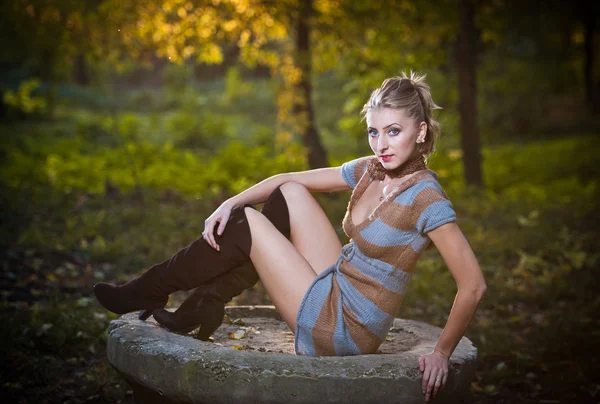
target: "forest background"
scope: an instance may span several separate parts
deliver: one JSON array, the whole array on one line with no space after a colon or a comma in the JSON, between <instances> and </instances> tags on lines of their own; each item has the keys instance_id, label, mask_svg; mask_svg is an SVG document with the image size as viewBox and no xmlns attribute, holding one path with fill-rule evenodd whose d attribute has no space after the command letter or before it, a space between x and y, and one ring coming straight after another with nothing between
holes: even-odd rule
<instances>
[{"instance_id":1,"label":"forest background","mask_svg":"<svg viewBox=\"0 0 600 404\"><path fill-rule=\"evenodd\" d=\"M92 299L91 286L100 280L121 282L169 256L201 234L205 219L227 198L274 174L331 166L371 153L359 111L371 92L385 78L413 70L426 74L436 102L444 108L435 116L442 124L442 138L428 165L436 171L457 212L460 226L476 253L489 288L466 335L478 348L480 362L469 393L475 403L599 403L600 391L598 354L600 298L594 287L598 277L598 245L600 66L600 9L597 2L579 1L439 0L394 0L374 2L355 0L88 0L10 0L0 3L0 205L0 323L0 396L4 402L59 402L78 403L133 402L131 391L105 360L106 327L113 316ZM399 315L443 327L456 294L455 282L435 249L423 255ZM348 241L340 226L350 193L315 194L344 243ZM260 282L229 304L270 304ZM177 305L183 295L175 295L170 304Z\"/></svg>"}]
</instances>

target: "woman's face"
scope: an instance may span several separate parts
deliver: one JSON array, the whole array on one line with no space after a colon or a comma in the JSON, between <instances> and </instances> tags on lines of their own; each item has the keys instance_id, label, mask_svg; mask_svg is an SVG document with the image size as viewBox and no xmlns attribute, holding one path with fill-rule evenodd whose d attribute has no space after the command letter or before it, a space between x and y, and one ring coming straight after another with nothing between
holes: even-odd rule
<instances>
[{"instance_id":1,"label":"woman's face","mask_svg":"<svg viewBox=\"0 0 600 404\"><path fill-rule=\"evenodd\" d=\"M371 148L382 164L384 168L389 170L394 169L415 156L419 154L417 141L425 140L426 126L425 122L418 123L415 118L408 116L405 109L379 108L370 110L366 115L367 128L369 143ZM390 156L390 159L382 159L382 156Z\"/></svg>"}]
</instances>

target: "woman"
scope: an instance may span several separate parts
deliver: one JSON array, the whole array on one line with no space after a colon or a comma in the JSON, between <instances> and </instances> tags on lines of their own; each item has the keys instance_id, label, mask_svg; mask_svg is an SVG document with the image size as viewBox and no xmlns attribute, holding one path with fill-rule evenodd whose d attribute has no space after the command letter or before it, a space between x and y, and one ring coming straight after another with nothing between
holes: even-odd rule
<instances>
[{"instance_id":1,"label":"woman","mask_svg":"<svg viewBox=\"0 0 600 404\"><path fill-rule=\"evenodd\" d=\"M423 374L423 391L428 402L445 386L448 373L448 359L466 330L486 289L485 281L472 250L456 223L456 215L434 172L427 169L424 158L433 153L440 126L432 117L432 111L439 108L433 101L424 76L412 74L385 80L371 95L362 112L366 119L369 144L375 155L346 162L342 166L275 175L224 202L206 221L203 235L168 261L154 266L141 276L120 287L103 283L94 286L97 299L109 310L119 313L145 309L140 318L145 319L152 313L159 323L174 331L190 330L199 326L206 339L223 320L223 304L256 282L258 274L272 301L295 336L295 353L302 355L355 355L375 352L384 339L400 306L420 254L433 242L456 280L458 292L446 325L433 351L419 358L419 366ZM336 233L311 193L353 190L342 227L351 240L342 248ZM199 287L174 314L163 309L170 292ZM260 213L252 205L266 200Z\"/></svg>"}]
</instances>

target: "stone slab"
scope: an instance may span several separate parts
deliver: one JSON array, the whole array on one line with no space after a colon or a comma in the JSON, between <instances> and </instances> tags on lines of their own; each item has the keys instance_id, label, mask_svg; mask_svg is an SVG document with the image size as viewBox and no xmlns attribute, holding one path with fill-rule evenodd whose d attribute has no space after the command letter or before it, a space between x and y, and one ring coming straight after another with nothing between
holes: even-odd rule
<instances>
[{"instance_id":1,"label":"stone slab","mask_svg":"<svg viewBox=\"0 0 600 404\"><path fill-rule=\"evenodd\" d=\"M406 404L425 403L421 390L421 375L417 360L420 355L431 352L441 332L440 328L421 322L396 318L387 340L376 354L351 356L308 357L295 355L293 351L293 335L273 306L227 306L226 313L230 319L241 319L244 325L224 324L213 336L215 342L198 341L191 336L172 333L151 321L144 322L137 319L137 313L129 313L111 322L108 332L107 351L109 361L134 388L134 393L140 402L203 403L398 403ZM477 350L467 338L463 337L450 359L450 372L446 387L432 403L459 403L470 387L476 364ZM229 339L228 333L237 328L248 330L248 336L238 340ZM262 338L254 344L251 337L257 330ZM277 349L268 349L270 343Z\"/></svg>"}]
</instances>

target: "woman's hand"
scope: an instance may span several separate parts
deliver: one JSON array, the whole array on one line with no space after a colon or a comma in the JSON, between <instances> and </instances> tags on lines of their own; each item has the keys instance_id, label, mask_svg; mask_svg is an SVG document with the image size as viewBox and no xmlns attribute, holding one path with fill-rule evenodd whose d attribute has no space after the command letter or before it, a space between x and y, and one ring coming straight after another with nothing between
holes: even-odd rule
<instances>
[{"instance_id":1,"label":"woman's hand","mask_svg":"<svg viewBox=\"0 0 600 404\"><path fill-rule=\"evenodd\" d=\"M215 248L218 251L220 251L220 246L216 242L214 235L214 229L218 221L219 222L219 226L217 230L218 236L222 235L224 231L232 210L231 206L225 202L211 215L205 220L205 228L202 234L203 237L211 247Z\"/></svg>"},{"instance_id":2,"label":"woman's hand","mask_svg":"<svg viewBox=\"0 0 600 404\"><path fill-rule=\"evenodd\" d=\"M418 361L420 369L423 375L422 382L422 390L425 395L426 402L435 397L445 386L447 381L449 360L445 356L436 350L435 349L432 353L419 357Z\"/></svg>"}]
</instances>

